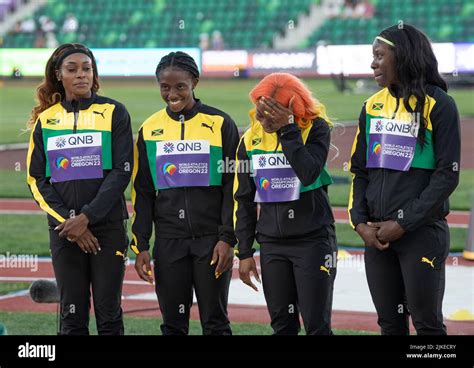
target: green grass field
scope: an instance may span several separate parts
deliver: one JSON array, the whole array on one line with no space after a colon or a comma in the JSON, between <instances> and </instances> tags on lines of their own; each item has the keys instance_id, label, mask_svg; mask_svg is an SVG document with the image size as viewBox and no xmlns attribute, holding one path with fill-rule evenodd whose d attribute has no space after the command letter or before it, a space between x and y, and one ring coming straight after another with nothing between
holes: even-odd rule
<instances>
[{"instance_id":1,"label":"green grass field","mask_svg":"<svg viewBox=\"0 0 474 368\"><path fill-rule=\"evenodd\" d=\"M26 183L26 171L0 170L0 176L2 180L0 184L0 198L32 198L31 194ZM474 169L466 169L461 171L460 180L460 184L450 198L451 210L469 210L471 202L474 196ZM332 206L338 206L347 207L350 187L349 183L342 183L340 184L334 184L329 187L329 194ZM333 176L344 178L350 181L351 177L350 173L339 169L331 169L330 171ZM127 199L130 200L130 184L125 193Z\"/></svg>"},{"instance_id":2,"label":"green grass field","mask_svg":"<svg viewBox=\"0 0 474 368\"><path fill-rule=\"evenodd\" d=\"M22 282L3 282L5 283L0 283L0 296L14 292L16 292L22 290L28 289L30 285L30 283Z\"/></svg>"},{"instance_id":3,"label":"green grass field","mask_svg":"<svg viewBox=\"0 0 474 368\"><path fill-rule=\"evenodd\" d=\"M10 251L10 254L30 254L42 256L50 256L49 245L49 239L46 216L44 215L0 215L0 221L1 225L0 230L0 255ZM353 231L350 225L346 224L336 224L336 231L337 238L339 246L345 246L362 247L363 243L359 236ZM451 252L460 252L464 247L466 240L467 233L465 229L450 228L451 238ZM129 252L129 256L134 257L133 252ZM128 221L129 233L130 235L130 221ZM150 243L153 244L153 237ZM254 245L258 248L258 244Z\"/></svg>"},{"instance_id":4,"label":"green grass field","mask_svg":"<svg viewBox=\"0 0 474 368\"><path fill-rule=\"evenodd\" d=\"M6 326L8 335L56 335L56 314L50 313L0 312L0 322ZM161 335L160 326L161 322L161 318L139 317L130 317L125 314L124 318L125 332L126 335ZM251 323L231 323L232 330L234 335L271 335L272 331L271 327L265 324ZM344 330L334 330L334 335L378 335L375 333L366 331ZM201 335L201 329L199 321L190 320L190 335ZM95 319L92 315L90 323L90 334L97 335Z\"/></svg>"},{"instance_id":5,"label":"green grass field","mask_svg":"<svg viewBox=\"0 0 474 368\"><path fill-rule=\"evenodd\" d=\"M0 88L0 144L22 142L27 142L29 133L22 133L26 126L29 114L34 104L35 87L39 84L39 80L26 80L20 81L6 80ZM115 99L125 104L132 118L133 132L137 133L140 126L146 118L164 106L160 96L156 80L152 78L141 80L123 78L121 79L105 79L101 81L101 94ZM216 107L228 113L236 122L238 126L244 127L248 125L248 112L251 106L248 96L249 92L259 80L236 80L201 80L196 90L196 96L205 103ZM328 79L307 79L307 83L318 99L326 105L330 117L337 121L357 121L364 100L373 93L349 94L340 94L336 89L332 81ZM451 94L457 103L461 116L474 116L474 105L472 101L472 90L453 90ZM375 85L373 81L369 81L369 85Z\"/></svg>"}]
</instances>

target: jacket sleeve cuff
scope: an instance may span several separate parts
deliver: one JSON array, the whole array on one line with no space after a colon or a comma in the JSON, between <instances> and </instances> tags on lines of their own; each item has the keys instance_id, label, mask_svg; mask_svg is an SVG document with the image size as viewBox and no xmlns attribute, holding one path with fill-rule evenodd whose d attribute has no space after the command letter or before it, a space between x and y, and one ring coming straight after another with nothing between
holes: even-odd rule
<instances>
[{"instance_id":1,"label":"jacket sleeve cuff","mask_svg":"<svg viewBox=\"0 0 474 368\"><path fill-rule=\"evenodd\" d=\"M357 226L360 224L367 224L368 220L369 219L366 218L362 219L352 220L351 223L353 227L354 230L356 230Z\"/></svg>"},{"instance_id":2,"label":"jacket sleeve cuff","mask_svg":"<svg viewBox=\"0 0 474 368\"><path fill-rule=\"evenodd\" d=\"M242 260L253 257L254 252L255 254L255 249L251 248L250 249L240 250L241 249L236 249L234 253L238 258L240 260Z\"/></svg>"},{"instance_id":3,"label":"jacket sleeve cuff","mask_svg":"<svg viewBox=\"0 0 474 368\"><path fill-rule=\"evenodd\" d=\"M89 205L84 205L81 210L81 213L85 215L88 218L90 226L91 225L93 225L98 222L99 219L95 216L93 215L92 210Z\"/></svg>"},{"instance_id":4,"label":"jacket sleeve cuff","mask_svg":"<svg viewBox=\"0 0 474 368\"><path fill-rule=\"evenodd\" d=\"M297 124L293 123L291 124L289 124L283 127L279 130L281 138L282 137L286 136L289 134L294 132L298 132L298 128Z\"/></svg>"},{"instance_id":5,"label":"jacket sleeve cuff","mask_svg":"<svg viewBox=\"0 0 474 368\"><path fill-rule=\"evenodd\" d=\"M405 220L407 219L403 219L397 218L396 221L402 228L405 232L412 230L412 229L408 221Z\"/></svg>"},{"instance_id":6,"label":"jacket sleeve cuff","mask_svg":"<svg viewBox=\"0 0 474 368\"><path fill-rule=\"evenodd\" d=\"M233 247L237 244L237 240L234 234L232 227L226 226L220 226L219 229L218 233L219 233L218 239L225 242L231 246Z\"/></svg>"},{"instance_id":7,"label":"jacket sleeve cuff","mask_svg":"<svg viewBox=\"0 0 474 368\"><path fill-rule=\"evenodd\" d=\"M149 251L150 247L149 244L141 244L137 246L133 242L130 244L130 248L135 255L137 255L142 252L145 251Z\"/></svg>"}]
</instances>

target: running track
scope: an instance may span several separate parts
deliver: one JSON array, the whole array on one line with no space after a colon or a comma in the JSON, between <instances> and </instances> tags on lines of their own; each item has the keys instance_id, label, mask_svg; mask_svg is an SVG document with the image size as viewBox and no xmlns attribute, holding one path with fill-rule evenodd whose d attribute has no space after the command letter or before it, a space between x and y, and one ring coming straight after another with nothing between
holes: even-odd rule
<instances>
[{"instance_id":1,"label":"running track","mask_svg":"<svg viewBox=\"0 0 474 368\"><path fill-rule=\"evenodd\" d=\"M147 284L139 279L132 265L128 265L126 269L125 282L124 280L122 306L125 314L133 316L160 317L157 300L133 300L128 298L134 294L154 292L154 286ZM379 332L376 313L367 312L344 311L333 310L332 319L332 328L337 329L346 329ZM0 296L0 310L4 311L41 312L56 313L56 304L38 304L33 302L26 291ZM0 282L31 282L37 279L54 279L54 274L50 260L38 261L38 269L34 272L26 268L4 268L0 277ZM228 307L229 317L232 322L258 323L269 324L270 320L266 307L254 305L242 305L230 304ZM444 320L450 335L461 335L474 334L474 322ZM199 320L198 308L195 304L191 310L191 320ZM238 266L235 261L233 270L232 279L238 279ZM259 257L257 256L256 260L259 265ZM410 333L414 334L413 328Z\"/></svg>"},{"instance_id":2,"label":"running track","mask_svg":"<svg viewBox=\"0 0 474 368\"><path fill-rule=\"evenodd\" d=\"M132 266L128 265L123 290L123 309L127 315L155 317L160 315L157 301L127 299L127 296L140 293L153 292L153 287L139 280ZM347 329L373 331L378 332L379 330L375 313L348 311L334 311L333 312L333 329ZM17 295L0 296L0 310L9 311L19 311L56 312L56 304L36 304L24 292ZM234 322L259 323L269 324L270 321L266 307L253 305L229 305L229 318ZM34 274L26 269L3 269L0 282L19 282L23 281L30 282L40 278L54 278L54 273L50 262L40 262L40 268ZM0 199L0 214L40 214L44 213L33 200L23 199ZM474 330L474 322L459 322L445 320L450 334L471 334ZM452 211L448 217L448 222L451 227L467 228L469 221L469 211ZM334 216L337 223L348 223L348 217L346 208L338 207L333 207ZM199 320L198 308L194 307L191 311L191 319ZM238 278L238 271L234 264L233 279ZM133 212L130 203L128 203L129 212Z\"/></svg>"}]
</instances>

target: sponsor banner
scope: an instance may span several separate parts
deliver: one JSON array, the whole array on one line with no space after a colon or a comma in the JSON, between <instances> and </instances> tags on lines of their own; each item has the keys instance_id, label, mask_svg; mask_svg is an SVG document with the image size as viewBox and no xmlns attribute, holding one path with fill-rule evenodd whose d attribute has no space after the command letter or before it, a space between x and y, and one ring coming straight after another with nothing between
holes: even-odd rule
<instances>
[{"instance_id":1,"label":"sponsor banner","mask_svg":"<svg viewBox=\"0 0 474 368\"><path fill-rule=\"evenodd\" d=\"M457 72L462 73L470 72L470 73L474 72L474 43L463 43L461 44L455 44L455 50L456 54L455 58L456 62L456 68Z\"/></svg>"},{"instance_id":2,"label":"sponsor banner","mask_svg":"<svg viewBox=\"0 0 474 368\"><path fill-rule=\"evenodd\" d=\"M286 50L282 51L238 50L231 50L227 51L204 51L202 55L202 63L203 75L222 77L235 77L239 78L252 77L262 77L272 72L290 72L298 76L312 76L316 75L316 56L314 50Z\"/></svg>"},{"instance_id":3,"label":"sponsor banner","mask_svg":"<svg viewBox=\"0 0 474 368\"><path fill-rule=\"evenodd\" d=\"M342 73L350 75L371 76L372 72L370 65L372 61L372 45L321 45L312 50L244 50L202 51L198 48L144 48L92 49L97 61L99 71L101 76L134 76L141 77L145 76L154 77L157 62L165 55L172 51L182 51L191 55L204 75L230 77L264 76L270 72L281 71L287 71L302 76L338 74ZM55 49L27 48L5 48L0 50L0 76L12 76L14 68L18 68L23 76L44 76L45 64ZM474 72L474 43L433 43L432 45L441 73L458 73Z\"/></svg>"},{"instance_id":4,"label":"sponsor banner","mask_svg":"<svg viewBox=\"0 0 474 368\"><path fill-rule=\"evenodd\" d=\"M267 71L277 71L312 70L316 74L316 56L314 50L304 50L300 51L275 51L255 52L251 52L249 66L250 72Z\"/></svg>"},{"instance_id":5,"label":"sponsor banner","mask_svg":"<svg viewBox=\"0 0 474 368\"><path fill-rule=\"evenodd\" d=\"M100 76L147 76L154 77L157 64L161 58L172 51L182 51L187 53L194 58L199 68L201 67L201 52L199 48L179 48L127 48L107 49L101 48L95 49L91 49L96 59ZM23 76L44 76L44 72L47 61L55 49L0 49L0 76L11 76L14 68L18 68L21 72Z\"/></svg>"},{"instance_id":6,"label":"sponsor banner","mask_svg":"<svg viewBox=\"0 0 474 368\"><path fill-rule=\"evenodd\" d=\"M372 76L373 72L370 66L373 60L372 51L372 45L321 45L316 48L317 71L319 75L326 75L339 74L367 76ZM457 51L459 45L451 43L433 43L432 47L438 62L438 69L440 73L453 73L456 69L460 72L468 70L462 70L457 66L458 60Z\"/></svg>"},{"instance_id":7,"label":"sponsor banner","mask_svg":"<svg viewBox=\"0 0 474 368\"><path fill-rule=\"evenodd\" d=\"M228 72L232 74L248 67L248 52L245 50L230 50L228 51L204 51L202 54L202 69L203 73L224 72Z\"/></svg>"}]
</instances>

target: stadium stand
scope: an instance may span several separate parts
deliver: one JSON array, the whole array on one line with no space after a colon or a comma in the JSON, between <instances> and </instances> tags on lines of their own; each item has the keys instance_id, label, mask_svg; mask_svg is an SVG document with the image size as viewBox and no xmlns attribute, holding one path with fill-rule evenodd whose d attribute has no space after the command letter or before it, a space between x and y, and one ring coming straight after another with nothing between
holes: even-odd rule
<instances>
[{"instance_id":1,"label":"stadium stand","mask_svg":"<svg viewBox=\"0 0 474 368\"><path fill-rule=\"evenodd\" d=\"M48 0L46 5L35 12L33 16L39 31L41 21L46 17L56 26L53 32L58 43L73 42L82 42L94 48L169 47L191 47L199 45L201 36L205 34L210 37L214 31L221 31L225 49L272 48L274 34L286 32L290 20L297 23L298 15L303 12L308 13L312 4L321 4L324 0L185 0L119 0L113 1L91 0L87 1L65 0ZM428 1L396 0L370 0L375 12L372 16L355 17L346 15L343 8L338 16L330 17L306 39L299 43L299 48L312 47L322 40L329 44L364 44L371 43L375 34L385 27L401 21L415 25L425 31L434 42L474 42L474 3L470 0L432 0ZM3 46L12 48L45 47L38 40L39 32L25 32L16 30L5 36ZM79 29L75 32L62 32L61 27L70 13L77 18ZM341 7L346 6L342 0L334 0Z\"/></svg>"},{"instance_id":2,"label":"stadium stand","mask_svg":"<svg viewBox=\"0 0 474 368\"><path fill-rule=\"evenodd\" d=\"M390 25L396 24L400 21L417 26L428 34L433 42L446 42L456 40L456 42L474 42L474 25L472 21L474 14L474 3L469 0L437 0L423 1L401 0L397 1L389 0L372 0L371 2L375 7L375 15L371 18L347 18L337 17L329 19L307 39L303 46L315 44L319 41L323 40L330 44L365 44L372 43L374 35Z\"/></svg>"},{"instance_id":3,"label":"stadium stand","mask_svg":"<svg viewBox=\"0 0 474 368\"><path fill-rule=\"evenodd\" d=\"M110 1L92 0L86 1L64 0L49 0L47 4L33 15L38 24L42 15L50 18L57 26L58 31L67 14L72 13L77 17L79 28L78 33L70 33L55 32L58 43L75 41L84 42L93 48L108 47L161 47L198 46L200 33L211 33L216 30L221 31L226 49L270 47L276 32L283 32L289 20L296 20L298 14L308 10L314 0L232 0L228 1L212 0L124 0ZM6 35L3 47L33 47L37 36L33 33L20 33Z\"/></svg>"}]
</instances>

